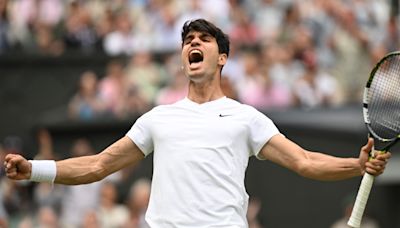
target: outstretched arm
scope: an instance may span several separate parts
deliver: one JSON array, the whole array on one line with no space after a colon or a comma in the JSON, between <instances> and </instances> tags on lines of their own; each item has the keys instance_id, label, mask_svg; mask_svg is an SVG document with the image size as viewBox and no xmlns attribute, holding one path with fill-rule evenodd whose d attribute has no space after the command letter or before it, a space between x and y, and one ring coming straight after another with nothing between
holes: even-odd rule
<instances>
[{"instance_id":1,"label":"outstretched arm","mask_svg":"<svg viewBox=\"0 0 400 228\"><path fill-rule=\"evenodd\" d=\"M373 175L378 175L384 172L387 161L390 157L390 153L380 154L375 158L369 161L368 158L369 153L373 145L373 141L371 138L366 145L361 148L360 154L359 158L340 158L317 152L314 152L305 150L290 140L281 135L277 135L272 137L266 145L260 150L260 155L267 159L287 168L288 168L305 177L318 180L340 180L362 175L365 171Z\"/></svg>"},{"instance_id":2,"label":"outstretched arm","mask_svg":"<svg viewBox=\"0 0 400 228\"><path fill-rule=\"evenodd\" d=\"M130 165L135 165L144 158L144 156L140 149L136 146L132 140L125 136L114 143L100 153L95 155L78 157L57 161L56 166L57 173L56 174L55 183L71 185L85 184L101 180L110 174ZM8 154L5 159L5 166L7 177L16 180L30 179L32 168L31 163L21 156L14 154Z\"/></svg>"}]
</instances>

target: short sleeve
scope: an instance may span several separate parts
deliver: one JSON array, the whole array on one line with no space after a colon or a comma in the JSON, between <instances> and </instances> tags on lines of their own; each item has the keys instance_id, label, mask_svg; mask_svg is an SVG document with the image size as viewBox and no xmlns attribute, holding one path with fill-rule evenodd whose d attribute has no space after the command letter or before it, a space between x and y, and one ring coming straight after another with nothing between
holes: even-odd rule
<instances>
[{"instance_id":1,"label":"short sleeve","mask_svg":"<svg viewBox=\"0 0 400 228\"><path fill-rule=\"evenodd\" d=\"M153 141L151 131L151 115L148 113L146 113L136 120L136 121L126 135L127 136L138 146L145 156L149 155L154 149Z\"/></svg>"},{"instance_id":2,"label":"short sleeve","mask_svg":"<svg viewBox=\"0 0 400 228\"><path fill-rule=\"evenodd\" d=\"M253 116L250 126L250 128L249 141L252 153L251 155L255 155L258 159L262 160L266 159L261 156L259 156L259 153L263 146L275 135L280 134L279 130L278 129L271 119L270 119L262 113L258 111L257 110Z\"/></svg>"}]
</instances>

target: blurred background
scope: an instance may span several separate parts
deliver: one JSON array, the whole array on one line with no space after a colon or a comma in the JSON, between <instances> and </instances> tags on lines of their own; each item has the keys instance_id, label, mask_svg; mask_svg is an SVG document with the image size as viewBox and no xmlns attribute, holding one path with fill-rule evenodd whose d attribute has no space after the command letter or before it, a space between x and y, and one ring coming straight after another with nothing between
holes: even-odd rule
<instances>
[{"instance_id":1,"label":"blurred background","mask_svg":"<svg viewBox=\"0 0 400 228\"><path fill-rule=\"evenodd\" d=\"M361 98L365 82L374 64L388 52L398 50L400 43L399 2L394 0L140 0L0 0L0 163L7 153L19 153L31 159L58 159L97 153L125 134L140 115L156 105L172 103L186 96L187 80L180 68L181 29L184 22L191 19L204 18L213 22L229 35L231 40L231 53L227 64L222 71L222 86L227 96L255 107L270 117L284 134L306 148L344 157L357 156L360 148L366 141L366 131L362 122ZM147 205L152 169L151 155L138 166L123 170L98 183L79 186L64 186L8 181L1 168L0 195L0 227L147 227L143 215ZM246 184L250 197L249 218L250 228L271 227L343 227L360 183L360 178L337 182L318 182L305 179L271 163L252 158L247 171ZM400 171L395 167L399 161L395 155L384 175L378 178L368 203L364 227L400 228Z\"/></svg>"}]
</instances>

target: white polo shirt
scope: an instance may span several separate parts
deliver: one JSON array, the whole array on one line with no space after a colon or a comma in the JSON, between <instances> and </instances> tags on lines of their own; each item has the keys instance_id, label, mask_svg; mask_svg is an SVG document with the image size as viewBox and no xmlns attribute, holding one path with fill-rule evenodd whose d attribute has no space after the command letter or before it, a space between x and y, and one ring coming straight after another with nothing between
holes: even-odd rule
<instances>
[{"instance_id":1,"label":"white polo shirt","mask_svg":"<svg viewBox=\"0 0 400 228\"><path fill-rule=\"evenodd\" d=\"M154 161L151 195L148 209L146 215L146 220L152 228L163 228L196 227L200 228L223 227L247 227L246 215L248 202L248 196L244 186L245 172L250 156L258 154L260 150L271 137L280 133L271 120L251 106L241 104L229 98L224 97L214 101L198 104L186 98L174 104L158 106L139 118L127 134L146 156L154 151Z\"/></svg>"}]
</instances>

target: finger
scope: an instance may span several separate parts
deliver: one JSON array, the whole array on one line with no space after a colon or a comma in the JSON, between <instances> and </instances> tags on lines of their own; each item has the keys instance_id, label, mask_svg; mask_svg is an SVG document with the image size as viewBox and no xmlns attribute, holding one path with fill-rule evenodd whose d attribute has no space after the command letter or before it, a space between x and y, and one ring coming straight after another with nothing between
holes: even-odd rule
<instances>
[{"instance_id":1,"label":"finger","mask_svg":"<svg viewBox=\"0 0 400 228\"><path fill-rule=\"evenodd\" d=\"M5 167L6 169L10 169L15 166L16 163L14 159L10 159L10 160L5 162Z\"/></svg>"},{"instance_id":2,"label":"finger","mask_svg":"<svg viewBox=\"0 0 400 228\"><path fill-rule=\"evenodd\" d=\"M378 153L378 155L374 158L376 159L386 161L391 158L391 153L389 152L385 152L387 153Z\"/></svg>"},{"instance_id":3,"label":"finger","mask_svg":"<svg viewBox=\"0 0 400 228\"><path fill-rule=\"evenodd\" d=\"M13 169L8 169L6 173L6 176L10 178L14 178L17 177L17 173L18 175L17 170L16 168L11 168Z\"/></svg>"},{"instance_id":4,"label":"finger","mask_svg":"<svg viewBox=\"0 0 400 228\"><path fill-rule=\"evenodd\" d=\"M11 162L11 159L9 162L5 162L5 166L4 164L5 169L11 169L14 165L13 164L15 163Z\"/></svg>"},{"instance_id":5,"label":"finger","mask_svg":"<svg viewBox=\"0 0 400 228\"><path fill-rule=\"evenodd\" d=\"M380 166L378 165L374 165L370 163L367 163L365 168L366 172L367 172L373 175L379 175L383 173L386 167L385 165Z\"/></svg>"},{"instance_id":6,"label":"finger","mask_svg":"<svg viewBox=\"0 0 400 228\"><path fill-rule=\"evenodd\" d=\"M18 164L25 159L21 156L19 155L15 155L13 156L8 160L6 161L7 163L7 167L13 167L18 165L16 164Z\"/></svg>"},{"instance_id":7,"label":"finger","mask_svg":"<svg viewBox=\"0 0 400 228\"><path fill-rule=\"evenodd\" d=\"M374 144L374 142L373 138L369 137L371 138L368 138L367 144L362 147L362 151L367 152L365 153L369 153L372 149Z\"/></svg>"},{"instance_id":8,"label":"finger","mask_svg":"<svg viewBox=\"0 0 400 228\"><path fill-rule=\"evenodd\" d=\"M376 166L381 166L386 165L387 161L386 163L386 160L376 159L372 159L368 162Z\"/></svg>"},{"instance_id":9,"label":"finger","mask_svg":"<svg viewBox=\"0 0 400 228\"><path fill-rule=\"evenodd\" d=\"M9 174L13 173L17 173L17 169L15 168L9 168L11 169L7 169L7 173Z\"/></svg>"},{"instance_id":10,"label":"finger","mask_svg":"<svg viewBox=\"0 0 400 228\"><path fill-rule=\"evenodd\" d=\"M371 161L366 163L366 167L374 168L379 169L386 166L386 163L379 160L373 160L375 161Z\"/></svg>"},{"instance_id":11,"label":"finger","mask_svg":"<svg viewBox=\"0 0 400 228\"><path fill-rule=\"evenodd\" d=\"M8 162L13 159L17 157L19 155L15 154L7 154L4 160L7 162Z\"/></svg>"},{"instance_id":12,"label":"finger","mask_svg":"<svg viewBox=\"0 0 400 228\"><path fill-rule=\"evenodd\" d=\"M7 169L8 168L15 166L21 161L22 157L20 155L14 154L8 154L5 158L4 165Z\"/></svg>"},{"instance_id":13,"label":"finger","mask_svg":"<svg viewBox=\"0 0 400 228\"><path fill-rule=\"evenodd\" d=\"M368 145L369 149L373 149L372 148L374 144L374 138L370 137L369 136L367 143L367 147Z\"/></svg>"},{"instance_id":14,"label":"finger","mask_svg":"<svg viewBox=\"0 0 400 228\"><path fill-rule=\"evenodd\" d=\"M380 165L376 165L370 162L369 161L366 165L366 169L368 173L369 171L369 174L371 170L374 170L374 173L383 173L383 170L384 172L386 166L384 165L386 164Z\"/></svg>"},{"instance_id":15,"label":"finger","mask_svg":"<svg viewBox=\"0 0 400 228\"><path fill-rule=\"evenodd\" d=\"M377 176L382 174L384 172L382 171L378 171L374 169L372 169L368 167L366 167L366 172L374 176Z\"/></svg>"}]
</instances>

